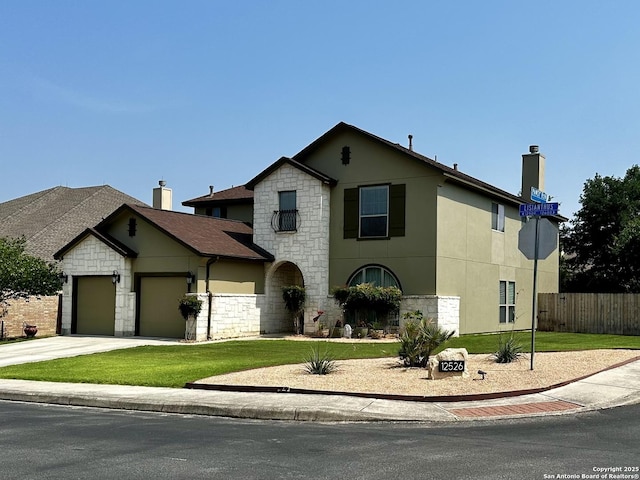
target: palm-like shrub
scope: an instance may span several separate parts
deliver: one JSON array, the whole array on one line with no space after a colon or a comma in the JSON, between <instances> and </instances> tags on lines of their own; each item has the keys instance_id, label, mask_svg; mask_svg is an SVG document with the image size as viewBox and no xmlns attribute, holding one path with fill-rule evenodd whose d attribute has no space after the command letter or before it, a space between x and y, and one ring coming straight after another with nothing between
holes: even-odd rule
<instances>
[{"instance_id":1,"label":"palm-like shrub","mask_svg":"<svg viewBox=\"0 0 640 480\"><path fill-rule=\"evenodd\" d=\"M421 311L407 312L404 316L406 321L401 331L400 338L400 345L399 355L406 367L426 367L431 353L441 345L450 339L456 333L453 331L447 331L438 326L433 320L424 318Z\"/></svg>"}]
</instances>

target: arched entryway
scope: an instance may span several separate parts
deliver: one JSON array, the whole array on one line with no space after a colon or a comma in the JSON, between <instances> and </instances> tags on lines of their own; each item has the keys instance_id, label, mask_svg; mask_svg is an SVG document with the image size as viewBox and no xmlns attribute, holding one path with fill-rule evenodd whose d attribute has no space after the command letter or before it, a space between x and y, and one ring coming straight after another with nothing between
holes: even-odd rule
<instances>
[{"instance_id":1,"label":"arched entryway","mask_svg":"<svg viewBox=\"0 0 640 480\"><path fill-rule=\"evenodd\" d=\"M266 319L262 319L261 331L268 333L279 333L294 332L293 318L290 312L286 310L282 294L282 287L295 285L300 286L304 286L304 279L301 271L296 264L286 261L273 265L267 276L267 290L269 310L269 314Z\"/></svg>"}]
</instances>

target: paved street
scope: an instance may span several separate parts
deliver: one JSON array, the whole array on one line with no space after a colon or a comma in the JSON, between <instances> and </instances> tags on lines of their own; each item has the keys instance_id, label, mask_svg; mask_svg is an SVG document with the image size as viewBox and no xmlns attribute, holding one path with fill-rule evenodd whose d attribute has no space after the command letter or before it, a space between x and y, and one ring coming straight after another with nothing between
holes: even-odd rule
<instances>
[{"instance_id":1,"label":"paved street","mask_svg":"<svg viewBox=\"0 0 640 480\"><path fill-rule=\"evenodd\" d=\"M426 425L406 424L329 424L244 420L197 416L133 412L6 402L0 402L0 454L2 461L2 478L6 480L39 479L174 479L178 478L261 479L454 479L479 479L542 480L545 475L574 475L591 474L599 467L637 467L640 456L639 405L574 415L503 421L482 421Z\"/></svg>"}]
</instances>

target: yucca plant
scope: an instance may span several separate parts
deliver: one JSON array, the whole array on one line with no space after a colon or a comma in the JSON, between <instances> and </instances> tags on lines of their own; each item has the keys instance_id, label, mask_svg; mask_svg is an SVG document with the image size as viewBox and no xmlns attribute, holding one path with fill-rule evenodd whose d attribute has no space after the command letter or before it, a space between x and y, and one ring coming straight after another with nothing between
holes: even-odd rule
<instances>
[{"instance_id":1,"label":"yucca plant","mask_svg":"<svg viewBox=\"0 0 640 480\"><path fill-rule=\"evenodd\" d=\"M492 354L492 358L494 358L497 363L510 363L519 359L524 355L523 347L515 338L512 333L505 341L501 334L499 341L498 350Z\"/></svg>"},{"instance_id":2,"label":"yucca plant","mask_svg":"<svg viewBox=\"0 0 640 480\"><path fill-rule=\"evenodd\" d=\"M406 322L401 332L400 339L401 346L399 351L399 355L406 367L426 367L431 353L441 345L447 341L454 335L455 331L447 331L438 326L433 320L424 318L421 311L417 310L412 312L407 313L403 316Z\"/></svg>"},{"instance_id":3,"label":"yucca plant","mask_svg":"<svg viewBox=\"0 0 640 480\"><path fill-rule=\"evenodd\" d=\"M307 373L319 375L325 375L333 372L338 369L338 365L326 350L321 356L318 347L312 348L311 347L311 352L306 358L304 368Z\"/></svg>"}]
</instances>

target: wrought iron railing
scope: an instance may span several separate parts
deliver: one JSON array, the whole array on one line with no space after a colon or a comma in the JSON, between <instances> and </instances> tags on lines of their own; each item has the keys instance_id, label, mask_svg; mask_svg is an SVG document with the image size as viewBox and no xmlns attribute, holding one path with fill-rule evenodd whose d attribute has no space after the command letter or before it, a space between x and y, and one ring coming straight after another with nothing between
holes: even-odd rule
<instances>
[{"instance_id":1,"label":"wrought iron railing","mask_svg":"<svg viewBox=\"0 0 640 480\"><path fill-rule=\"evenodd\" d=\"M290 210L284 210L274 211L271 222L272 229L276 232L296 232L299 225L299 214L297 209L292 209Z\"/></svg>"}]
</instances>

